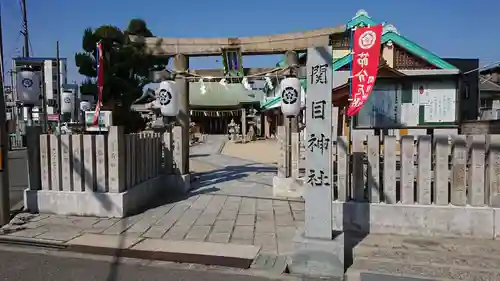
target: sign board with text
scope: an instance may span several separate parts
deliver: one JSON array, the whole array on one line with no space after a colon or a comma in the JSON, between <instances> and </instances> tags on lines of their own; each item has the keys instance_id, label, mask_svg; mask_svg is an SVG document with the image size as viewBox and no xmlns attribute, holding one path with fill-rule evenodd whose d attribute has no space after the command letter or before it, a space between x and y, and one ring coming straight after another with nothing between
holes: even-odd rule
<instances>
[{"instance_id":1,"label":"sign board with text","mask_svg":"<svg viewBox=\"0 0 500 281\"><path fill-rule=\"evenodd\" d=\"M332 49L328 46L322 47L313 47L308 49L307 58L307 85L306 108L306 124L307 128L306 143L306 209L305 236L312 238L318 238L331 239L332 231L331 215L326 215L331 213L332 191L332 115L332 82L333 78L332 59Z\"/></svg>"},{"instance_id":2,"label":"sign board with text","mask_svg":"<svg viewBox=\"0 0 500 281\"><path fill-rule=\"evenodd\" d=\"M109 127L112 126L112 112L110 111L100 111L99 114L98 120L98 124L94 125L93 120L95 112L93 111L85 111L85 121L86 131L94 131L92 132L101 131L108 131Z\"/></svg>"}]
</instances>

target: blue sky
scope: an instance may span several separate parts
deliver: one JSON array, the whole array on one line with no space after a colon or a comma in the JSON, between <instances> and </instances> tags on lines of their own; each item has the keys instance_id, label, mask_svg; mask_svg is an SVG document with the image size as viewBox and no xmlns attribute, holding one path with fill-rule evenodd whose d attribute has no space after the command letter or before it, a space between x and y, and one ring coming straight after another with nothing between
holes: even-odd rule
<instances>
[{"instance_id":1,"label":"blue sky","mask_svg":"<svg viewBox=\"0 0 500 281\"><path fill-rule=\"evenodd\" d=\"M156 36L175 37L232 37L284 33L332 26L345 23L352 18L359 9L365 9L371 17L380 22L385 21L394 25L401 34L442 57L457 57L480 58L482 64L500 61L500 45L499 26L497 18L500 10L500 1L490 0L457 0L429 0L407 1L385 0L374 1L364 0L352 1L312 0L308 1L288 0L266 1L262 0L244 1L229 0L209 1L195 0L189 1L145 0L27 0L30 39L32 47L32 56L55 56L56 39L60 41L61 56L68 58L69 81L79 81L83 78L78 74L74 62L74 53L81 50L81 37L85 28L109 24L124 28L132 17L146 19L149 27ZM10 58L21 54L23 41L19 34L21 19L19 0L0 0L3 12L4 44L4 53L7 71L10 65ZM273 66L279 58L275 56L267 57L255 57L244 61L245 67ZM215 58L191 59L191 68L213 68L222 66Z\"/></svg>"}]
</instances>

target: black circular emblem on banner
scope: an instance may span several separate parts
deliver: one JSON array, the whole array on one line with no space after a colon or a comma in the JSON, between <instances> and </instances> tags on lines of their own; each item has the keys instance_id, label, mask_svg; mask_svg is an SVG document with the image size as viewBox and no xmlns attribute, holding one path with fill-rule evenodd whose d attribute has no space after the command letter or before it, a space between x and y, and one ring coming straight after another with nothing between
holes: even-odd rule
<instances>
[{"instance_id":1,"label":"black circular emblem on banner","mask_svg":"<svg viewBox=\"0 0 500 281\"><path fill-rule=\"evenodd\" d=\"M71 103L71 98L69 97L65 97L64 99L64 103Z\"/></svg>"},{"instance_id":2,"label":"black circular emblem on banner","mask_svg":"<svg viewBox=\"0 0 500 281\"><path fill-rule=\"evenodd\" d=\"M164 89L161 89L159 93L159 99L160 105L164 106L169 104L171 102L172 96L170 92Z\"/></svg>"},{"instance_id":3,"label":"black circular emblem on banner","mask_svg":"<svg viewBox=\"0 0 500 281\"><path fill-rule=\"evenodd\" d=\"M286 104L293 104L297 102L298 98L298 93L296 89L292 87L286 87L282 92L282 102Z\"/></svg>"},{"instance_id":4,"label":"black circular emblem on banner","mask_svg":"<svg viewBox=\"0 0 500 281\"><path fill-rule=\"evenodd\" d=\"M33 81L32 80L28 78L24 78L23 80L22 78L22 85L27 88L32 87L33 83Z\"/></svg>"}]
</instances>

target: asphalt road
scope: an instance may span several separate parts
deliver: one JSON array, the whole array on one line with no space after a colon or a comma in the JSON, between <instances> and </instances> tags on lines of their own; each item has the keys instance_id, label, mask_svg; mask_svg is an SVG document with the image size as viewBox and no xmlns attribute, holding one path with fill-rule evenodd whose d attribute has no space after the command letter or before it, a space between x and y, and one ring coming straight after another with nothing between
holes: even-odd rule
<instances>
[{"instance_id":1,"label":"asphalt road","mask_svg":"<svg viewBox=\"0 0 500 281\"><path fill-rule=\"evenodd\" d=\"M154 262L139 260L124 259L117 262L111 257L107 257L59 252L52 250L40 250L32 248L4 247L0 248L0 280L19 281L127 281L226 281L234 280L247 281L292 280L301 280L293 277L281 276L268 277L262 274L255 276L249 275L248 271L233 269L223 269L213 268L197 265L189 265L161 262Z\"/></svg>"}]
</instances>

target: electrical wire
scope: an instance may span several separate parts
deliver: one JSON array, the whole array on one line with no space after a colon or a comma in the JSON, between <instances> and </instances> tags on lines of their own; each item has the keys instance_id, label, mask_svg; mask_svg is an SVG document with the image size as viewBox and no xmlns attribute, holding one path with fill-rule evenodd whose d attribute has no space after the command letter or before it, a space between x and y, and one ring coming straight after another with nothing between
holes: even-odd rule
<instances>
[{"instance_id":1,"label":"electrical wire","mask_svg":"<svg viewBox=\"0 0 500 281\"><path fill-rule=\"evenodd\" d=\"M199 80L200 78L210 80L214 79L218 79L245 78L250 78L256 80L265 80L267 74L275 74L276 77L284 78L288 76L284 74L279 76L278 72L283 72L297 67L295 66L291 66L287 67L279 67L266 71L250 75L238 77L228 76L205 76L195 73L188 71L168 71L176 75L184 75L186 79L194 79Z\"/></svg>"},{"instance_id":2,"label":"electrical wire","mask_svg":"<svg viewBox=\"0 0 500 281\"><path fill-rule=\"evenodd\" d=\"M487 64L481 67L474 69L471 70L463 73L463 75L466 75L476 71L480 71L486 69L487 69L492 66L500 65L500 60L489 64Z\"/></svg>"},{"instance_id":3,"label":"electrical wire","mask_svg":"<svg viewBox=\"0 0 500 281\"><path fill-rule=\"evenodd\" d=\"M33 56L34 54L33 48L32 45L30 38L28 38L29 47L30 51L30 55Z\"/></svg>"}]
</instances>

